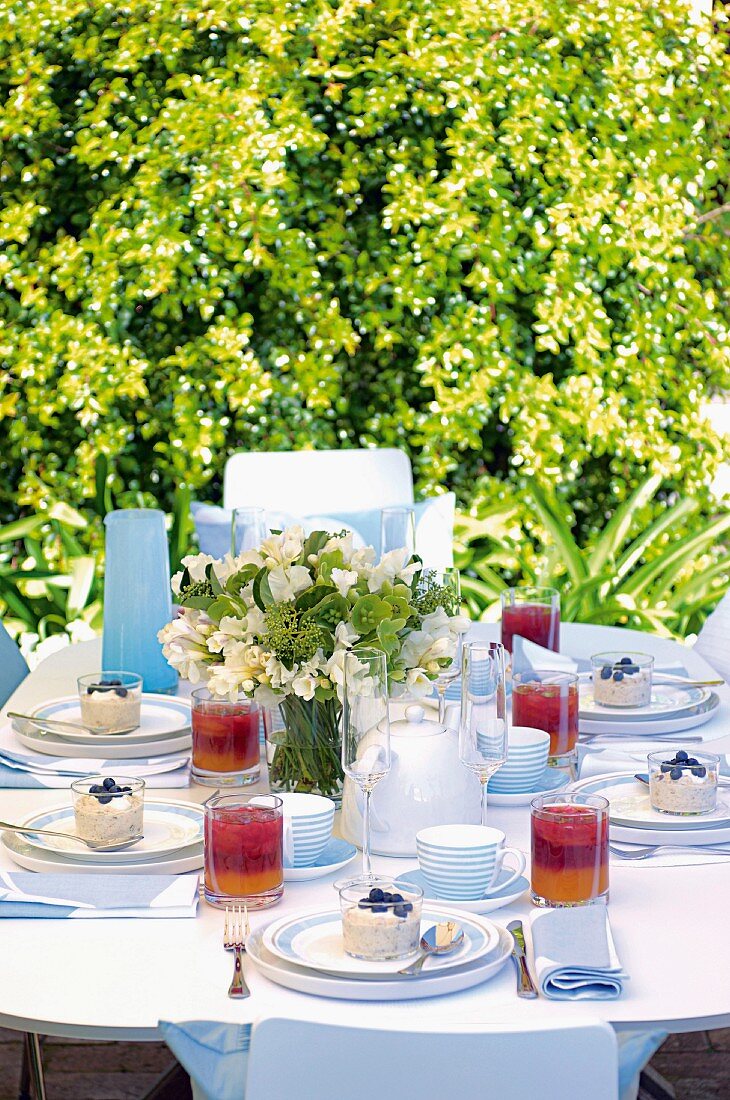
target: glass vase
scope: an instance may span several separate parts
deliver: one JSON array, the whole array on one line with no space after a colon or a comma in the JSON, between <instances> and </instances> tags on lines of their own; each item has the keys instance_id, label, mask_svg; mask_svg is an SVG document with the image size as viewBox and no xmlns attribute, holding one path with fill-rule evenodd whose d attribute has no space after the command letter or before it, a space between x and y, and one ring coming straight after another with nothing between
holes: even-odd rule
<instances>
[{"instance_id":1,"label":"glass vase","mask_svg":"<svg viewBox=\"0 0 730 1100\"><path fill-rule=\"evenodd\" d=\"M289 696L281 701L278 708L267 711L265 717L266 747L271 791L296 791L322 795L340 803L342 795L343 775L341 760L341 705L338 699L323 700L307 700L294 696Z\"/></svg>"}]
</instances>

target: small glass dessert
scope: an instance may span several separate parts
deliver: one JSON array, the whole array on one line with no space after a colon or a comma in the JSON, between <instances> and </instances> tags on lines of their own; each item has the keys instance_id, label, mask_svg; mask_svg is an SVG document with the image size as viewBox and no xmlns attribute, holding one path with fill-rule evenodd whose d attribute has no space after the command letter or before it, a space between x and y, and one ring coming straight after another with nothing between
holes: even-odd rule
<instances>
[{"instance_id":1,"label":"small glass dessert","mask_svg":"<svg viewBox=\"0 0 730 1100\"><path fill-rule=\"evenodd\" d=\"M603 652L591 657L593 693L596 704L608 707L630 708L647 706L651 701L652 679L654 658L647 654L636 652L629 653L611 652Z\"/></svg>"},{"instance_id":2,"label":"small glass dessert","mask_svg":"<svg viewBox=\"0 0 730 1100\"><path fill-rule=\"evenodd\" d=\"M608 896L609 875L608 862L609 802L602 796L575 794L537 796L531 803L532 862L531 869L532 901L540 907L569 907L590 904Z\"/></svg>"},{"instance_id":3,"label":"small glass dessert","mask_svg":"<svg viewBox=\"0 0 730 1100\"><path fill-rule=\"evenodd\" d=\"M256 782L260 776L260 755L259 742L260 708L254 701L244 698L233 701L213 696L205 687L192 692L192 778L200 784L217 786L230 785L244 786Z\"/></svg>"},{"instance_id":4,"label":"small glass dessert","mask_svg":"<svg viewBox=\"0 0 730 1100\"><path fill-rule=\"evenodd\" d=\"M371 960L399 959L415 953L419 948L423 891L416 885L399 883L395 886L390 879L367 876L349 881L339 889L342 918L344 952L356 958Z\"/></svg>"},{"instance_id":5,"label":"small glass dessert","mask_svg":"<svg viewBox=\"0 0 730 1100\"><path fill-rule=\"evenodd\" d=\"M501 641L511 655L513 651L513 636L518 635L543 647L559 652L560 614L560 597L558 591L549 587L529 586L505 589L501 595L502 616L501 625Z\"/></svg>"},{"instance_id":6,"label":"small glass dessert","mask_svg":"<svg viewBox=\"0 0 730 1100\"><path fill-rule=\"evenodd\" d=\"M215 794L204 803L204 894L207 901L217 907L244 903L251 909L266 908L277 903L283 894L283 807L281 799L273 795L259 796L249 802L236 794Z\"/></svg>"},{"instance_id":7,"label":"small glass dessert","mask_svg":"<svg viewBox=\"0 0 730 1100\"><path fill-rule=\"evenodd\" d=\"M513 674L512 721L515 726L522 726L543 730L550 734L549 765L562 767L574 758L578 734L579 705L578 678L575 674L544 670Z\"/></svg>"},{"instance_id":8,"label":"small glass dessert","mask_svg":"<svg viewBox=\"0 0 730 1100\"><path fill-rule=\"evenodd\" d=\"M142 678L136 674L120 671L106 671L79 677L77 682L80 702L82 724L99 733L119 733L138 728L140 723L140 717L142 690Z\"/></svg>"},{"instance_id":9,"label":"small glass dessert","mask_svg":"<svg viewBox=\"0 0 730 1100\"><path fill-rule=\"evenodd\" d=\"M671 760L667 755L667 750L648 754L649 786L652 809L662 813L684 816L696 816L710 813L716 808L718 780L719 756L712 753L698 752L691 756L684 750L679 750Z\"/></svg>"},{"instance_id":10,"label":"small glass dessert","mask_svg":"<svg viewBox=\"0 0 730 1100\"><path fill-rule=\"evenodd\" d=\"M71 783L76 832L79 837L92 842L122 842L130 837L142 835L143 830L144 794L144 780L125 777L114 777L90 776Z\"/></svg>"}]
</instances>

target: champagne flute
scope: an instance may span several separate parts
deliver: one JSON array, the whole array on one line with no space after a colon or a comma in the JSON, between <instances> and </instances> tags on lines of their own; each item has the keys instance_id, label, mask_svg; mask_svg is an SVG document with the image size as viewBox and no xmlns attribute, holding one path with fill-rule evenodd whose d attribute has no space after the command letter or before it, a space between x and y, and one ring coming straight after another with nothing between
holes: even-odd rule
<instances>
[{"instance_id":1,"label":"champagne flute","mask_svg":"<svg viewBox=\"0 0 730 1100\"><path fill-rule=\"evenodd\" d=\"M487 812L487 784L490 778L506 761L508 728L506 710L505 647L500 643L492 642L488 643L472 642L463 646L462 664L461 714L459 732L459 752L461 762L477 774L481 784L481 824L486 826Z\"/></svg>"},{"instance_id":2,"label":"champagne flute","mask_svg":"<svg viewBox=\"0 0 730 1100\"><path fill-rule=\"evenodd\" d=\"M381 538L380 553L381 557L388 552L405 547L411 557L415 552L415 510L411 507L386 507L381 510Z\"/></svg>"},{"instance_id":3,"label":"champagne flute","mask_svg":"<svg viewBox=\"0 0 730 1100\"><path fill-rule=\"evenodd\" d=\"M449 616L453 616L459 613L461 602L460 575L457 569L449 568L442 571L423 569L417 585L417 597L419 601L419 610L423 616L441 605ZM445 725L446 709L445 695L450 684L461 675L462 648L463 637L460 633L457 637L457 649L451 664L439 671L436 681L436 687L438 695L438 715L440 724Z\"/></svg>"},{"instance_id":4,"label":"champagne flute","mask_svg":"<svg viewBox=\"0 0 730 1100\"><path fill-rule=\"evenodd\" d=\"M345 773L358 785L364 796L363 831L363 874L371 877L370 838L370 804L373 787L389 772L391 764L387 666L386 654L370 648L346 653L344 665L342 731L342 762Z\"/></svg>"},{"instance_id":5,"label":"champagne flute","mask_svg":"<svg viewBox=\"0 0 730 1100\"><path fill-rule=\"evenodd\" d=\"M231 552L234 557L250 550L258 549L268 534L264 509L260 507L247 507L235 508L232 513L231 534Z\"/></svg>"}]
</instances>

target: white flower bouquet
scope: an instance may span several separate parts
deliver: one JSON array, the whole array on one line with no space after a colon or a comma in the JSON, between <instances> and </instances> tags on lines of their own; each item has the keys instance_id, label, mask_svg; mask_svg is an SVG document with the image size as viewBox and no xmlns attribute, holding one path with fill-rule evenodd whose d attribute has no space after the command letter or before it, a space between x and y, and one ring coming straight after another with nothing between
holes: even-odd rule
<instances>
[{"instance_id":1,"label":"white flower bouquet","mask_svg":"<svg viewBox=\"0 0 730 1100\"><path fill-rule=\"evenodd\" d=\"M173 577L173 589L182 612L158 634L167 660L189 681L204 682L213 694L234 699L243 694L269 707L279 706L284 722L269 769L273 788L338 794L342 779L339 726L345 653L363 647L379 649L386 654L391 694L428 695L439 672L454 660L459 635L469 624L459 615L452 591L441 586L406 549L392 551L377 561L373 548L353 549L352 535L316 531L308 536L296 526L265 539L258 549L218 561L200 553L183 559L184 571ZM369 691L363 667L363 693Z\"/></svg>"}]
</instances>

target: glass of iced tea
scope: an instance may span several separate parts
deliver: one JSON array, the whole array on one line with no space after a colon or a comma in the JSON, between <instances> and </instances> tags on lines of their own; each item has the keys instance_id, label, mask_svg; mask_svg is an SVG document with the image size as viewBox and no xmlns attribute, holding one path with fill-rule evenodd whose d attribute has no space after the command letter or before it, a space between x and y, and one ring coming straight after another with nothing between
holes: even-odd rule
<instances>
[{"instance_id":1,"label":"glass of iced tea","mask_svg":"<svg viewBox=\"0 0 730 1100\"><path fill-rule=\"evenodd\" d=\"M511 655L513 651L513 636L518 635L543 647L559 652L560 619L560 597L558 591L552 588L536 586L524 586L506 589L501 595L502 614L501 625L501 641Z\"/></svg>"},{"instance_id":2,"label":"glass of iced tea","mask_svg":"<svg viewBox=\"0 0 730 1100\"><path fill-rule=\"evenodd\" d=\"M516 726L525 726L544 730L550 734L549 765L561 767L569 766L575 758L575 750L578 737L579 703L578 678L576 674L543 670L534 670L529 672L515 673L512 678L512 723Z\"/></svg>"},{"instance_id":3,"label":"glass of iced tea","mask_svg":"<svg viewBox=\"0 0 730 1100\"><path fill-rule=\"evenodd\" d=\"M257 703L245 698L234 701L215 697L204 687L192 692L192 779L202 785L226 786L241 786L256 782L260 775L260 759L259 736L260 710Z\"/></svg>"},{"instance_id":4,"label":"glass of iced tea","mask_svg":"<svg viewBox=\"0 0 730 1100\"><path fill-rule=\"evenodd\" d=\"M283 894L283 805L281 799L273 795L259 796L249 801L238 794L215 794L204 805L204 890L206 901L217 907L241 903L253 909L265 908L276 904Z\"/></svg>"},{"instance_id":5,"label":"glass of iced tea","mask_svg":"<svg viewBox=\"0 0 730 1100\"><path fill-rule=\"evenodd\" d=\"M604 797L575 793L557 796L547 794L534 798L531 803L531 826L532 848L531 881L533 903L542 907L567 907L590 904L608 897L609 881L608 861L609 803Z\"/></svg>"}]
</instances>

